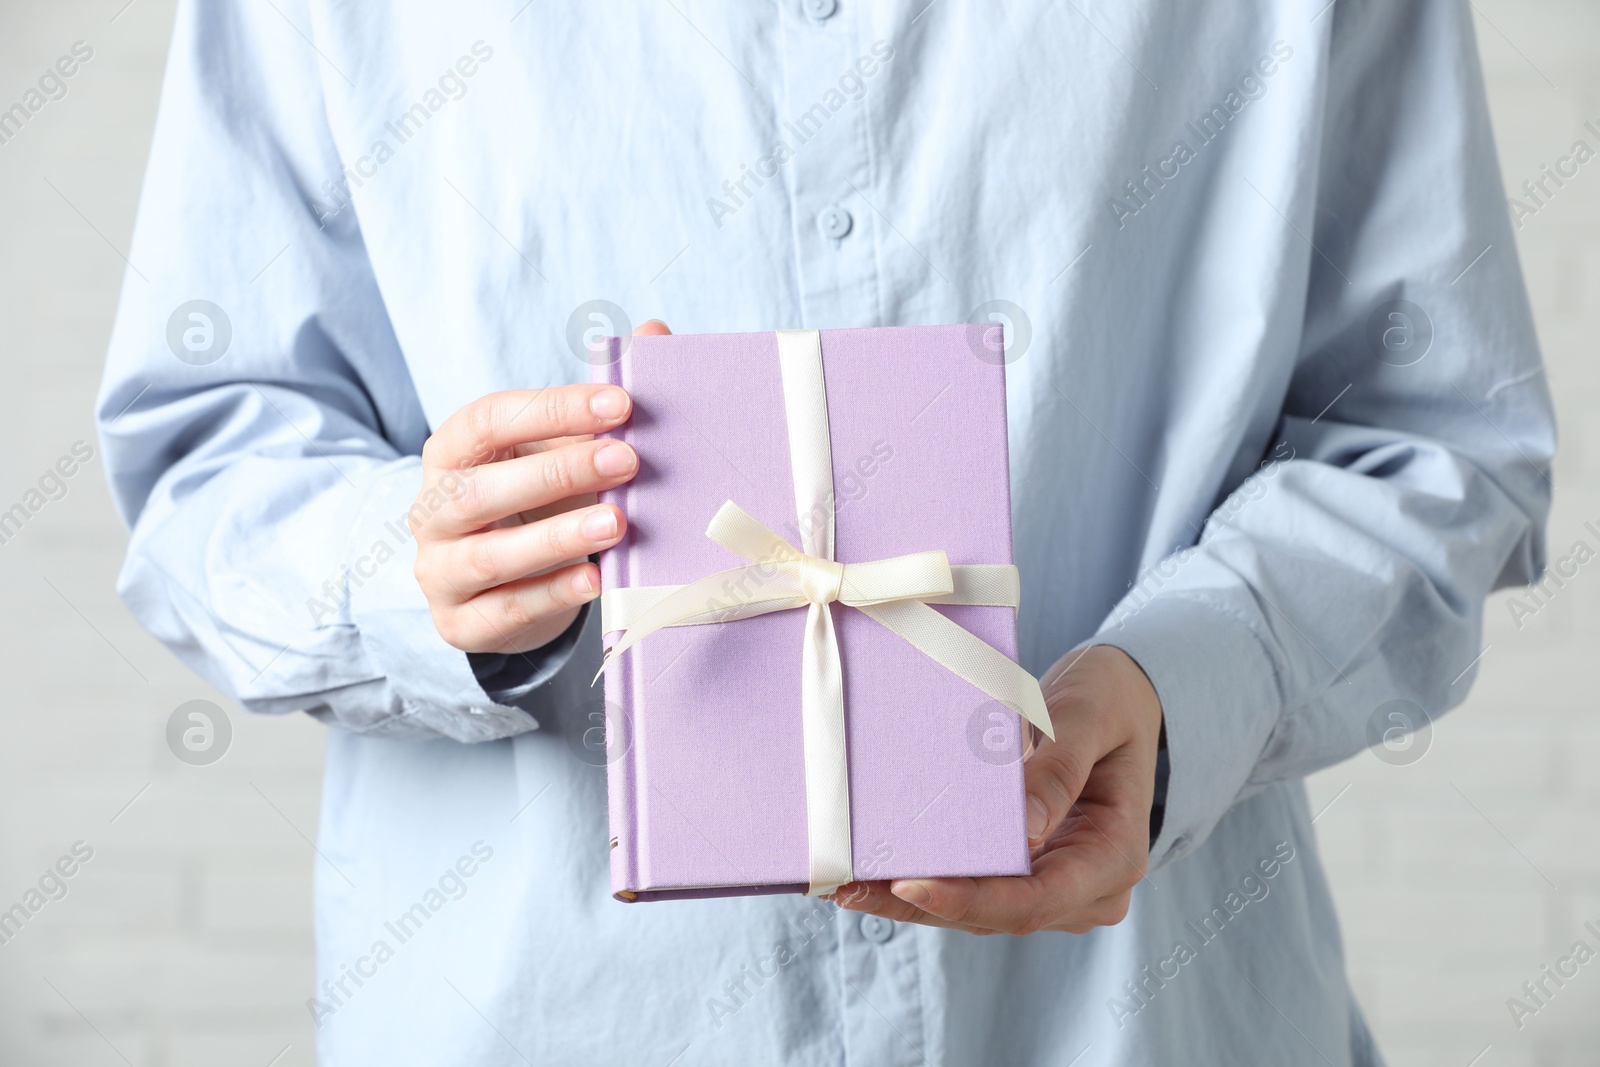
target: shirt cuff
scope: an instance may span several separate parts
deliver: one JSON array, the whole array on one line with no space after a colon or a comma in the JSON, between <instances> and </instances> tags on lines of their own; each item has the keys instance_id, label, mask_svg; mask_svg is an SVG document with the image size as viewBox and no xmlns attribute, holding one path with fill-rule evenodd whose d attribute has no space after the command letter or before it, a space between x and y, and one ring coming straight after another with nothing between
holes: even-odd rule
<instances>
[{"instance_id":1,"label":"shirt cuff","mask_svg":"<svg viewBox=\"0 0 1600 1067\"><path fill-rule=\"evenodd\" d=\"M1159 736L1155 779L1149 823L1149 845L1152 850L1158 839L1164 823L1166 800L1169 786L1170 770L1170 760L1165 721L1163 719Z\"/></svg>"},{"instance_id":2,"label":"shirt cuff","mask_svg":"<svg viewBox=\"0 0 1600 1067\"><path fill-rule=\"evenodd\" d=\"M466 653L447 644L437 632L425 597L414 575L416 546L406 519L421 486L420 459L408 456L378 471L369 487L345 554L349 620L355 625L368 655L393 688L404 716L438 734L464 743L503 739L538 728L537 720L525 710L496 699L480 682ZM552 675L566 659L563 655L540 664ZM539 684L530 673L529 687Z\"/></svg>"},{"instance_id":3,"label":"shirt cuff","mask_svg":"<svg viewBox=\"0 0 1600 1067\"><path fill-rule=\"evenodd\" d=\"M1282 703L1274 664L1250 625L1227 610L1190 597L1171 596L1151 600L1132 613L1115 616L1090 643L1117 646L1144 670L1161 701L1169 762L1163 813L1149 856L1152 869L1187 854L1200 844L1246 788L1278 720Z\"/></svg>"},{"instance_id":4,"label":"shirt cuff","mask_svg":"<svg viewBox=\"0 0 1600 1067\"><path fill-rule=\"evenodd\" d=\"M496 704L526 708L521 700L556 676L569 662L580 639L590 611L591 603L584 603L571 625L556 638L540 648L520 653L468 653L467 658L478 684Z\"/></svg>"}]
</instances>

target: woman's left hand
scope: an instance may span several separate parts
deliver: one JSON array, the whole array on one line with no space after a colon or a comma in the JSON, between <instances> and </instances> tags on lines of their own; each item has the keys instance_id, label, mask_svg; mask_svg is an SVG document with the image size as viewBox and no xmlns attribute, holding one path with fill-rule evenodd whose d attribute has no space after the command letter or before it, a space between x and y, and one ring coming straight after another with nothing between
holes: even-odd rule
<instances>
[{"instance_id":1,"label":"woman's left hand","mask_svg":"<svg viewBox=\"0 0 1600 1067\"><path fill-rule=\"evenodd\" d=\"M1079 933L1120 922L1128 912L1132 889L1145 874L1162 710L1157 694L1141 668L1122 650L1102 644L1067 655L1050 668L1041 682L1057 739L1041 741L1026 760L1027 830L1034 868L1030 877L939 878L849 883L829 898L842 907L895 920L959 929L980 934L1025 934L1044 929Z\"/></svg>"}]
</instances>

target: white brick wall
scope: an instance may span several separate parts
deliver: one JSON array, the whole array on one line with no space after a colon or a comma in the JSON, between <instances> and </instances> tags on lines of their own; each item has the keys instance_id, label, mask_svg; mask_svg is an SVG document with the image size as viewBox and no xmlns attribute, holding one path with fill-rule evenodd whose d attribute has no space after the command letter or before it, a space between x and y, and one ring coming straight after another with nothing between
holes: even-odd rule
<instances>
[{"instance_id":1,"label":"white brick wall","mask_svg":"<svg viewBox=\"0 0 1600 1067\"><path fill-rule=\"evenodd\" d=\"M1592 640L1600 614L1600 567L1583 569L1547 606L1517 629L1500 594L1487 611L1486 653L1472 697L1435 725L1431 750L1415 765L1392 768L1365 754L1312 780L1313 810L1348 783L1355 784L1316 824L1345 930L1354 984L1392 1065L1463 1067L1487 1045L1482 1067L1593 1065L1600 1052L1600 959L1587 966L1518 1031L1505 1003L1581 937L1600 947L1581 924L1600 920L1600 828L1600 720L1593 715ZM1554 470L1558 497L1551 529L1552 554L1564 555L1589 519L1600 519L1600 430L1594 422L1600 373L1593 357L1600 324L1600 166L1590 164L1518 232L1518 240L1561 421L1562 449ZM1476 0L1478 28L1504 176L1512 191L1568 150L1587 119L1600 121L1600 9L1586 0Z\"/></svg>"},{"instance_id":2,"label":"white brick wall","mask_svg":"<svg viewBox=\"0 0 1600 1067\"><path fill-rule=\"evenodd\" d=\"M0 952L0 1065L130 1064L140 1067L266 1067L304 1067L314 1062L311 1022L303 1006L313 977L309 908L310 848L253 788L258 786L302 832L314 835L322 750L322 729L303 717L264 721L233 712L234 740L226 758L208 768L180 765L164 745L164 723L176 705L194 698L222 700L136 627L112 591L124 537L113 513L98 456L0 552L0 675L8 682L0 730L0 908L9 907L77 839L90 843L95 855L68 882L68 896L50 903ZM6 205L0 256L0 311L8 387L0 397L0 498L9 504L78 438L93 442L92 401L120 281L127 247L172 16L173 0L140 0L118 15L126 0L0 5L0 97L18 93L77 39L89 41L96 55L0 155L0 202Z\"/></svg>"},{"instance_id":3,"label":"white brick wall","mask_svg":"<svg viewBox=\"0 0 1600 1067\"><path fill-rule=\"evenodd\" d=\"M123 540L95 460L0 553L0 658L9 706L0 718L0 908L8 907L79 839L96 851L55 900L0 951L0 1064L132 1064L142 1067L311 1064L312 1028L302 1003L312 987L309 880L322 747L321 728L302 718L263 720L233 712L234 744L224 760L207 768L179 765L163 745L165 718L183 700L219 699L134 626L111 592ZM1600 733L1589 673L1600 606L1600 564L1586 570L1519 630L1499 597L1491 609L1481 677L1468 704L1436 724L1430 750L1418 764L1394 768L1365 754L1312 780L1314 811L1350 786L1316 824L1345 927L1352 977L1392 1065L1463 1067L1488 1046L1481 1067L1568 1067L1594 1063L1600 1043L1600 960L1589 965L1518 1031L1504 1004L1600 917ZM97 54L15 142L0 148L0 310L9 387L0 397L0 499L10 500L78 439L94 441L89 410L123 266L116 249L126 250L172 11L172 0L55 1L0 6L0 94L18 90L77 39L89 40ZM1600 162L1592 163L1517 235L1563 421L1552 544L1562 552L1600 512L1600 360ZM1600 9L1590 0L1475 0L1504 172L1513 189L1568 149L1586 118L1600 120Z\"/></svg>"}]
</instances>

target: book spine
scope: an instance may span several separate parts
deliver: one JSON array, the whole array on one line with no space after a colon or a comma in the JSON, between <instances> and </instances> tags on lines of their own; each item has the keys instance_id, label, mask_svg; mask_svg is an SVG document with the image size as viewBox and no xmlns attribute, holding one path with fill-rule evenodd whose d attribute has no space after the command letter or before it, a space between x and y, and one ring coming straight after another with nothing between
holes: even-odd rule
<instances>
[{"instance_id":1,"label":"book spine","mask_svg":"<svg viewBox=\"0 0 1600 1067\"><path fill-rule=\"evenodd\" d=\"M604 691L607 738L606 766L609 827L609 850L612 893L620 899L630 900L641 884L637 851L638 821L634 735L635 710L632 698L634 687L629 684L630 656L627 662L613 662L605 670ZM603 589L619 588L626 584L629 533L618 545L599 554ZM597 384L610 384L626 388L624 339L609 338L608 361L592 369L591 380ZM599 493L600 502L613 503L627 512L627 487ZM600 436L627 439L627 425ZM614 635L602 634L602 643L607 648Z\"/></svg>"}]
</instances>

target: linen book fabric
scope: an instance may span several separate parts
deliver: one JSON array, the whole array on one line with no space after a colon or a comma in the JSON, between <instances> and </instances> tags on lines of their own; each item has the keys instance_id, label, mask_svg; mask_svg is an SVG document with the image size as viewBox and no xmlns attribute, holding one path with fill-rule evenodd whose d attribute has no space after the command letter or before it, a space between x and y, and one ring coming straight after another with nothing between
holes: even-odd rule
<instances>
[{"instance_id":1,"label":"linen book fabric","mask_svg":"<svg viewBox=\"0 0 1600 1067\"><path fill-rule=\"evenodd\" d=\"M728 622L664 629L619 657L606 668L612 886L621 899L805 890L808 882L805 766L801 732L802 609ZM848 564L942 549L952 565L1012 563L1004 373L991 324L820 331L833 464L837 562ZM1016 715L857 610L831 604L843 665L854 876L860 878L1028 873L1021 772L1022 722ZM640 454L641 472L629 485L606 495L629 516L630 534L600 559L605 588L686 584L747 563L706 536L707 523L730 499L792 544L801 544L776 334L765 333L612 338L594 377L624 387L635 398L633 419L615 433ZM1012 659L1017 655L1014 608L939 605L938 610Z\"/></svg>"}]
</instances>

